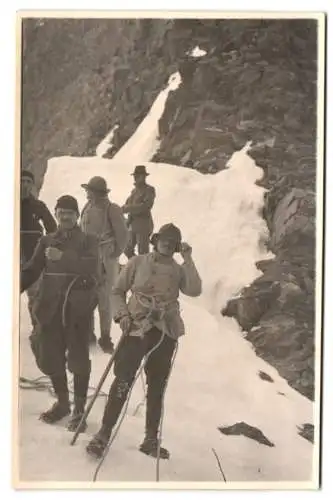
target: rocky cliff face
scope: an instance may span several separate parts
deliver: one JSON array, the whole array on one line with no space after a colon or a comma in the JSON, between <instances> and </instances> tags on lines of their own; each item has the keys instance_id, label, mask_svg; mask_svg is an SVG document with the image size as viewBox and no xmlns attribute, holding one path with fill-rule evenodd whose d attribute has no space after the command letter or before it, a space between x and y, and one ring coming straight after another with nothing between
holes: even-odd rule
<instances>
[{"instance_id":1,"label":"rocky cliff face","mask_svg":"<svg viewBox=\"0 0 333 500\"><path fill-rule=\"evenodd\" d=\"M183 85L169 96L164 114L159 123L161 146L153 160L169 162L197 169L204 174L211 174L224 168L230 155L250 140L256 145L250 153L266 173L262 183L268 190L264 212L271 234L269 247L277 257L271 262L257 263L264 274L236 300L232 300L222 313L236 317L259 354L269 361L299 391L312 399L314 383L314 281L316 150L316 133L317 25L313 20L123 20L74 20L34 19L24 21L23 32L22 165L33 169L41 186L48 158L60 155L92 155L100 141L115 124L119 125L113 140L114 148L107 153L110 158L126 142L144 117L156 96L173 72L180 71ZM197 45L207 52L201 59L185 55Z\"/></svg>"}]
</instances>

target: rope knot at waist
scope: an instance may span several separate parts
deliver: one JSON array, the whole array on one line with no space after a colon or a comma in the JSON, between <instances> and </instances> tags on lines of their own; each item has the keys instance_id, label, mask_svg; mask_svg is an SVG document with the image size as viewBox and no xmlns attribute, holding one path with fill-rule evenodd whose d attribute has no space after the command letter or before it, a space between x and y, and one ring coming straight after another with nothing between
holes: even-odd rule
<instances>
[{"instance_id":1,"label":"rope knot at waist","mask_svg":"<svg viewBox=\"0 0 333 500\"><path fill-rule=\"evenodd\" d=\"M178 302L173 300L174 301L163 301L161 296L160 300L158 295L153 296L147 295L136 290L133 294L138 302L141 306L148 310L148 315L146 316L156 320L161 320L167 312L178 309Z\"/></svg>"}]
</instances>

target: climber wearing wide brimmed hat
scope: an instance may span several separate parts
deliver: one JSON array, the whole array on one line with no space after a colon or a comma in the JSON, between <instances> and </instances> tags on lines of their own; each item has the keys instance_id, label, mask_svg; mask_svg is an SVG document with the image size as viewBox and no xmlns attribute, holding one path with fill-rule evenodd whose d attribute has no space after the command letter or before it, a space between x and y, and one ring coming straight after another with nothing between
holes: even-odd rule
<instances>
[{"instance_id":1,"label":"climber wearing wide brimmed hat","mask_svg":"<svg viewBox=\"0 0 333 500\"><path fill-rule=\"evenodd\" d=\"M82 187L88 191L97 193L106 194L110 192L110 190L107 186L106 180L104 178L97 176L95 176L90 179L88 183L81 184Z\"/></svg>"},{"instance_id":2,"label":"climber wearing wide brimmed hat","mask_svg":"<svg viewBox=\"0 0 333 500\"><path fill-rule=\"evenodd\" d=\"M125 249L128 239L128 232L125 219L121 209L118 205L110 201L108 197L110 190L107 186L106 180L102 177L96 176L81 186L86 190L88 202L83 209L81 215L81 228L85 234L90 234L96 236L99 242L99 252L101 279L98 294L98 307L100 319L100 337L98 342L103 351L111 354L113 350L113 343L111 339L112 306L111 301L111 290L119 270L118 258ZM91 341L95 343L96 339L93 331L94 327L94 322L92 317L91 334Z\"/></svg>"},{"instance_id":3,"label":"climber wearing wide brimmed hat","mask_svg":"<svg viewBox=\"0 0 333 500\"><path fill-rule=\"evenodd\" d=\"M123 207L123 212L128 215L127 221L130 232L130 238L126 249L124 253L129 259L135 255L135 249L137 246L139 254L144 254L149 252L149 239L154 227L151 211L155 200L156 193L154 187L146 183L146 179L149 174L144 165L139 165L135 167L133 174L135 186Z\"/></svg>"}]
</instances>

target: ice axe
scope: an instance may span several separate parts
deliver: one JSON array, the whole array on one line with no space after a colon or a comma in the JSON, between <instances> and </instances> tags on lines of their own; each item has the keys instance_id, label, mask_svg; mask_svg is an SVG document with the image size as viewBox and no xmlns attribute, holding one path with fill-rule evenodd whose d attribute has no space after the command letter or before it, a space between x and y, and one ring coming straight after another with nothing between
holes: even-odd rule
<instances>
[{"instance_id":1,"label":"ice axe","mask_svg":"<svg viewBox=\"0 0 333 500\"><path fill-rule=\"evenodd\" d=\"M121 344L123 340L127 333L122 333L122 334L115 349L108 362L99 382L91 399L82 417L78 426L70 443L70 445L74 445L80 432L80 429L83 423L87 418L95 402L104 383L110 371Z\"/></svg>"}]
</instances>

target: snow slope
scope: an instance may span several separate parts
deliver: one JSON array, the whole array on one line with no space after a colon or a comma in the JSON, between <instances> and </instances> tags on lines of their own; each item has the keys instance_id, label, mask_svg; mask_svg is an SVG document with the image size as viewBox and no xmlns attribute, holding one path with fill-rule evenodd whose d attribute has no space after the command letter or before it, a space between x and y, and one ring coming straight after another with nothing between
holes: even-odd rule
<instances>
[{"instance_id":1,"label":"snow slope","mask_svg":"<svg viewBox=\"0 0 333 500\"><path fill-rule=\"evenodd\" d=\"M188 333L181 339L166 398L166 412L163 430L163 443L172 451L170 461L160 463L160 482L179 482L177 488L190 482L216 482L221 486L221 476L211 448L219 455L228 485L250 482L254 488L260 482L267 482L266 487L271 487L276 482L311 482L315 476L313 445L298 435L297 426L313 422L313 404L289 387L273 368L255 355L251 345L245 340L235 320L222 317L219 312L228 299L259 275L254 261L269 257L262 248L261 242L268 230L260 216L264 190L254 184L263 172L246 153L246 148L231 158L228 169L212 176L203 176L195 171L172 165L151 163L147 161L157 147L156 124L165 103L166 89L155 110L123 148L114 159L61 157L50 159L40 197L52 208L58 196L68 193L76 196L82 209L86 196L80 185L94 175L104 175L110 187L112 201L122 204L132 188L131 172L137 162L145 162L150 175L148 181L157 188L157 197L153 212L157 227L168 221L176 223L182 230L184 239L193 246L193 256L203 280L203 294L199 299L181 298L181 307ZM91 481L97 464L85 455L84 447L92 434L98 429L105 399L99 398L91 413L87 434L80 436L74 448L68 445L71 437L62 424L52 428L38 421L38 416L53 400L47 393L20 390L20 481ZM134 389L125 420L98 477L100 484L133 481L145 482L155 481L155 461L137 451L144 429L144 407L133 415L144 394L140 378ZM25 297L22 297L21 326L21 374L28 378L40 375L34 363L28 343L30 326ZM225 436L216 427L231 425L242 421L260 429L275 446L267 447L243 436ZM109 358L97 349L92 351L92 385L96 385ZM260 369L270 375L274 382L270 383L257 376ZM113 338L119 338L119 328L113 326ZM111 376L103 389L107 392Z\"/></svg>"}]
</instances>

